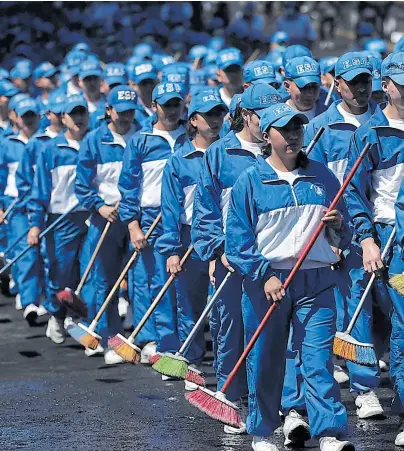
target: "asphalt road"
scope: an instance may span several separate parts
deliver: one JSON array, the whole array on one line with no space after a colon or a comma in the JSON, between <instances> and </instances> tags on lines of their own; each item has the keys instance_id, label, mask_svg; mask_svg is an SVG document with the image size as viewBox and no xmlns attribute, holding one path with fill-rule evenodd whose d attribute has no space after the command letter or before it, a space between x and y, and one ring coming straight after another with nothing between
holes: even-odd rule
<instances>
[{"instance_id":1,"label":"asphalt road","mask_svg":"<svg viewBox=\"0 0 404 451\"><path fill-rule=\"evenodd\" d=\"M82 348L69 337L63 345L56 345L44 336L45 320L38 327L30 328L22 318L22 314L14 309L13 299L0 297L0 450L59 451L195 451L239 451L250 450L251 439L247 436L239 437L224 435L221 424L210 419L188 404L184 397L183 382L162 382L160 376L149 367L128 365L106 366L100 357L86 357ZM379 394L387 415L384 420L372 421L359 421L355 414L353 400L347 389L343 388L343 399L349 411L349 436L360 451L395 451L394 440L399 418L390 415L391 391L388 378L385 374ZM208 380L211 389L215 383L208 356L205 369L212 376ZM283 435L277 430L274 439L282 450ZM306 449L318 449L315 440L306 444Z\"/></svg>"}]
</instances>

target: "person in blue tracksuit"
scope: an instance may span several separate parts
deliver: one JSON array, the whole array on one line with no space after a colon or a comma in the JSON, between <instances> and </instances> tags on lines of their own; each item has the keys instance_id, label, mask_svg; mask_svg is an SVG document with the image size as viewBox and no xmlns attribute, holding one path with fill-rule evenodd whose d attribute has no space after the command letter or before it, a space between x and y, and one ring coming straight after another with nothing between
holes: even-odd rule
<instances>
[{"instance_id":1,"label":"person in blue tracksuit","mask_svg":"<svg viewBox=\"0 0 404 451\"><path fill-rule=\"evenodd\" d=\"M369 120L376 107L374 103L370 102L372 90L372 68L371 61L358 52L350 52L339 57L335 67L335 86L341 97L339 101L332 104L328 110L312 120L305 129L305 142L307 146L321 125L325 127L324 133L310 154L310 158L327 165L342 184L348 162L349 150L349 142L356 129ZM345 330L366 287L369 277L363 269L361 248L357 242L353 241L349 250L344 253L344 259L340 266L338 271L341 281L336 290L337 310L337 331ZM360 418L368 418L382 414L383 410L373 390L379 385L380 377L378 366L365 366L346 361L350 377L350 389L353 394L358 395L355 401L357 406L357 413ZM372 296L369 295L353 332L353 336L362 343L369 343L373 341L370 326L372 318ZM340 366L335 366L335 377L340 382L345 382L348 378ZM286 408L296 401L290 393Z\"/></svg>"},{"instance_id":2,"label":"person in blue tracksuit","mask_svg":"<svg viewBox=\"0 0 404 451\"><path fill-rule=\"evenodd\" d=\"M122 171L119 179L118 188L122 196L119 206L119 214L121 221L128 225L131 243L135 249L141 251L133 270L134 287L131 301L134 307L134 319L135 325L140 321L150 304L160 291L167 279L165 257L159 253L154 242L163 232L161 221L147 242L144 236L161 210L161 183L163 170L168 158L182 146L186 138L185 130L180 119L184 109L184 100L181 94L181 87L178 83L162 82L155 87L152 94L154 111L157 119L155 122L149 122L135 134L128 144L124 155ZM148 354L154 353L151 348L154 343L154 351L167 352L176 352L179 347L174 289L170 289L164 296L150 319L137 338L138 345L150 343Z\"/></svg>"},{"instance_id":3,"label":"person in blue tracksuit","mask_svg":"<svg viewBox=\"0 0 404 451\"><path fill-rule=\"evenodd\" d=\"M340 202L337 209L323 215L340 188L336 177L321 164L308 160L301 150L303 142L303 124L308 122L306 116L286 104L277 104L264 110L259 124L267 145L264 149L264 156L258 157L257 163L243 172L233 187L227 220L225 252L231 265L244 276L242 304L245 340L249 341L273 301L279 304L247 358L247 374L249 389L249 412L247 422L247 432L254 436L252 447L255 451L279 450L268 438L280 424L278 409L280 403L290 322L293 330L292 344L302 355L302 370L311 436L320 439L320 451L353 450L353 444L337 439L346 432L347 413L340 400L339 388L332 374L332 349L335 330L336 311L333 289L336 282L330 266L338 260L331 246L338 244L342 248L349 244L351 233L343 218L347 217L344 203ZM288 288L284 289L283 285L302 250L321 221L325 222L326 226ZM283 430L288 440L288 417ZM303 440L308 438L307 430L303 430ZM300 418L296 411L294 417Z\"/></svg>"},{"instance_id":4,"label":"person in blue tracksuit","mask_svg":"<svg viewBox=\"0 0 404 451\"><path fill-rule=\"evenodd\" d=\"M167 272L176 275L176 287L178 318L178 333L180 341L184 342L200 316L207 300L209 284L209 263L200 259L194 250L185 265L185 272L180 265L180 257L191 244L191 224L195 189L199 178L203 157L207 149L218 137L227 109L216 93L212 89L200 90L193 95L188 113L189 117L189 128L188 139L178 151L169 158L163 172L161 208L162 212L163 234L157 241L156 245L160 253L167 257ZM192 364L197 365L201 364L206 351L206 347L203 329L197 337L187 351L187 358ZM186 382L185 389L195 389L194 385Z\"/></svg>"},{"instance_id":5,"label":"person in blue tracksuit","mask_svg":"<svg viewBox=\"0 0 404 451\"><path fill-rule=\"evenodd\" d=\"M239 93L234 95L230 103L228 115L225 118L223 122L222 128L220 132L219 137L222 138L230 131L231 127L231 125L236 116L237 107L238 107L241 100L241 98L242 94Z\"/></svg>"},{"instance_id":6,"label":"person in blue tracksuit","mask_svg":"<svg viewBox=\"0 0 404 451\"><path fill-rule=\"evenodd\" d=\"M19 93L19 89L14 86L7 80L0 80L0 139L4 136L8 135L13 134L12 127L9 120L9 106L10 98L14 96Z\"/></svg>"},{"instance_id":7,"label":"person in blue tracksuit","mask_svg":"<svg viewBox=\"0 0 404 451\"><path fill-rule=\"evenodd\" d=\"M346 194L347 205L354 224L356 234L363 251L363 264L366 271L370 273L382 268L381 254L395 223L395 211L394 206L404 174L404 97L403 93L404 79L404 52L390 54L382 63L382 86L389 100L384 109L379 105L370 120L357 129L351 140L347 170L351 168L357 156L367 142L371 144L367 157L350 184ZM391 316L392 332L390 342L390 369L394 384L395 397L392 406L393 413L403 414L404 410L402 402L404 390L403 378L401 372L402 353L400 340L403 332L399 317L401 306L396 305L403 300L382 280L378 282L373 293L381 310L387 317ZM396 438L396 445L404 446L404 434L401 427ZM392 258L393 250L391 249L385 261L388 265ZM382 321L381 313L376 322ZM391 301L394 307L391 313Z\"/></svg>"},{"instance_id":8,"label":"person in blue tracksuit","mask_svg":"<svg viewBox=\"0 0 404 451\"><path fill-rule=\"evenodd\" d=\"M128 250L128 235L126 225L119 221L116 204L121 198L118 188L118 182L122 167L123 155L128 141L141 126L133 120L137 103L137 96L135 91L127 85L118 85L110 91L107 101L107 113L110 118L109 124L104 123L98 128L87 134L80 146L76 175L75 192L80 204L91 213L91 217L86 242L90 257L94 251L108 221L113 224L108 233L97 256L89 278L83 287L82 296L87 305L90 319L94 318L119 276ZM118 292L116 297L110 304L98 323L97 332L102 338L96 353L105 353L105 363L123 363L122 359L112 350L107 351L107 341L109 337L123 332L122 326L118 311ZM86 350L87 356L95 353Z\"/></svg>"},{"instance_id":9,"label":"person in blue tracksuit","mask_svg":"<svg viewBox=\"0 0 404 451\"><path fill-rule=\"evenodd\" d=\"M39 107L33 98L25 97L15 104L16 124L20 133L6 137L2 143L0 157L0 170L1 216L11 203L19 199L7 218L6 230L8 243L12 243L28 229L28 224L24 201L19 193L16 181L16 172L27 149L28 142L38 129L39 119ZM39 304L40 291L39 274L35 251L30 251L12 266L12 276L18 291L18 297L16 301L16 305L20 302L24 312L24 317L30 325L34 324L37 317L37 304ZM25 247L22 240L19 246L15 247L8 257L13 258Z\"/></svg>"},{"instance_id":10,"label":"person in blue tracksuit","mask_svg":"<svg viewBox=\"0 0 404 451\"><path fill-rule=\"evenodd\" d=\"M256 60L247 64L244 68L243 74L244 78L244 89L252 85L262 83L266 83L276 88L274 85L278 83L277 82L275 72L275 68L273 64L267 61L263 60Z\"/></svg>"},{"instance_id":11,"label":"person in blue tracksuit","mask_svg":"<svg viewBox=\"0 0 404 451\"><path fill-rule=\"evenodd\" d=\"M234 271L227 259L224 251L226 222L230 194L233 186L240 174L247 168L255 163L257 156L261 153L262 135L259 129L259 114L267 106L281 101L281 97L274 88L263 83L249 87L242 95L238 116L233 121L231 130L225 137L212 144L204 156L200 178L195 192L193 216L191 232L192 242L198 255L202 261L215 262L214 278L218 287L229 271ZM236 272L228 282L212 310L210 322L214 349L214 365L219 388L220 390L243 350L241 303L241 276ZM241 370L227 393L229 400L240 402L240 398L247 396L246 374L245 370ZM226 425L224 429L226 433L245 433L245 425L238 429Z\"/></svg>"},{"instance_id":12,"label":"person in blue tracksuit","mask_svg":"<svg viewBox=\"0 0 404 451\"><path fill-rule=\"evenodd\" d=\"M324 104L324 90L322 96L320 96L320 86L321 82L320 73L320 66L313 58L306 56L293 58L285 64L285 75L284 86L289 95L283 100L291 106L306 115L309 121L326 110L327 108Z\"/></svg>"},{"instance_id":13,"label":"person in blue tracksuit","mask_svg":"<svg viewBox=\"0 0 404 451\"><path fill-rule=\"evenodd\" d=\"M243 72L242 68L243 64L243 57L241 51L236 48L231 47L221 50L218 54L216 62L218 68L217 77L219 84L218 91L223 102L228 107L229 107L231 100L234 95L243 91Z\"/></svg>"},{"instance_id":14,"label":"person in blue tracksuit","mask_svg":"<svg viewBox=\"0 0 404 451\"><path fill-rule=\"evenodd\" d=\"M87 102L82 95L72 95L66 99L63 111L63 121L65 129L56 137L48 142L38 156L32 191L27 205L29 220L31 226L28 236L28 242L30 246L37 246L39 239L39 235L44 226L52 223L61 215L78 203L74 190L78 152L81 142L88 130L89 115ZM56 300L56 293L68 286L74 290L78 285L80 274L80 261L82 248L87 231L85 222L88 217L88 212L84 211L80 206L73 210L55 229L46 236L46 250L49 263L49 283L47 287L47 297L44 305L51 315L45 335L57 344L63 343L65 339L64 321L66 314L66 309Z\"/></svg>"}]
</instances>

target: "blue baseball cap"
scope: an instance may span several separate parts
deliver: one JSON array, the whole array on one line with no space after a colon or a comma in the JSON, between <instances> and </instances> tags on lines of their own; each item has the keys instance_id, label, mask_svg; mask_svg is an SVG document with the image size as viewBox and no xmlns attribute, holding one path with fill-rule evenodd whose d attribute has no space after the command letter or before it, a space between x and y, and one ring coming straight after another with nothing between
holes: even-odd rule
<instances>
[{"instance_id":1,"label":"blue baseball cap","mask_svg":"<svg viewBox=\"0 0 404 451\"><path fill-rule=\"evenodd\" d=\"M20 92L20 90L7 80L3 79L5 80L0 80L0 96L10 97L14 96Z\"/></svg>"},{"instance_id":2,"label":"blue baseball cap","mask_svg":"<svg viewBox=\"0 0 404 451\"><path fill-rule=\"evenodd\" d=\"M206 68L206 65L216 65L216 62L218 54L215 50L209 49L208 50L207 54L204 59L204 64Z\"/></svg>"},{"instance_id":3,"label":"blue baseball cap","mask_svg":"<svg viewBox=\"0 0 404 451\"><path fill-rule=\"evenodd\" d=\"M173 64L175 64L175 60L174 57L168 54L162 53L152 54L151 64L152 62L154 69L158 72L163 68L168 65Z\"/></svg>"},{"instance_id":4,"label":"blue baseball cap","mask_svg":"<svg viewBox=\"0 0 404 451\"><path fill-rule=\"evenodd\" d=\"M271 126L278 127L282 127L288 124L293 118L297 117L302 120L303 124L307 124L309 122L306 116L290 106L284 102L279 104L272 105L263 110L260 120L260 128L261 132L265 132Z\"/></svg>"},{"instance_id":5,"label":"blue baseball cap","mask_svg":"<svg viewBox=\"0 0 404 451\"><path fill-rule=\"evenodd\" d=\"M217 58L216 63L219 69L226 70L230 66L234 65L242 67L244 62L242 54L240 50L236 48L225 48L219 52Z\"/></svg>"},{"instance_id":6,"label":"blue baseball cap","mask_svg":"<svg viewBox=\"0 0 404 451\"><path fill-rule=\"evenodd\" d=\"M277 31L271 36L270 41L272 43L274 43L278 44L281 42L288 42L289 40L289 34L283 31Z\"/></svg>"},{"instance_id":7,"label":"blue baseball cap","mask_svg":"<svg viewBox=\"0 0 404 451\"><path fill-rule=\"evenodd\" d=\"M306 56L294 58L287 63L285 67L285 78L293 80L300 89L311 83L320 84L321 80L320 75L320 66L313 58Z\"/></svg>"},{"instance_id":8,"label":"blue baseball cap","mask_svg":"<svg viewBox=\"0 0 404 451\"><path fill-rule=\"evenodd\" d=\"M372 90L373 92L378 91L382 91L382 87L381 70L382 59L373 57L370 59L372 66Z\"/></svg>"},{"instance_id":9,"label":"blue baseball cap","mask_svg":"<svg viewBox=\"0 0 404 451\"><path fill-rule=\"evenodd\" d=\"M249 87L242 93L241 98L240 107L252 110L259 116L262 111L269 106L273 104L282 102L282 98L276 89L269 85L265 84L257 84Z\"/></svg>"},{"instance_id":10,"label":"blue baseball cap","mask_svg":"<svg viewBox=\"0 0 404 451\"><path fill-rule=\"evenodd\" d=\"M33 76L34 80L38 80L40 78L49 78L56 74L59 70L51 63L46 61L37 66L33 72Z\"/></svg>"},{"instance_id":11,"label":"blue baseball cap","mask_svg":"<svg viewBox=\"0 0 404 451\"><path fill-rule=\"evenodd\" d=\"M242 96L242 94L240 93L236 93L238 94L233 95L229 107L229 111L232 116L234 116L236 109L240 104Z\"/></svg>"},{"instance_id":12,"label":"blue baseball cap","mask_svg":"<svg viewBox=\"0 0 404 451\"><path fill-rule=\"evenodd\" d=\"M14 109L17 116L22 116L28 112L33 112L38 115L39 113L39 107L37 103L34 99L30 97L25 97L27 98L23 98L17 102Z\"/></svg>"},{"instance_id":13,"label":"blue baseball cap","mask_svg":"<svg viewBox=\"0 0 404 451\"><path fill-rule=\"evenodd\" d=\"M338 59L339 58L334 56L330 56L328 57L324 57L319 60L320 70L321 74L324 75L331 72L335 70L335 66Z\"/></svg>"},{"instance_id":14,"label":"blue baseball cap","mask_svg":"<svg viewBox=\"0 0 404 451\"><path fill-rule=\"evenodd\" d=\"M56 90L52 92L51 92L49 96L47 105L46 106L46 110L52 112L56 114L60 114L63 113L64 109L64 105L66 101L66 97L64 93L60 90Z\"/></svg>"},{"instance_id":15,"label":"blue baseball cap","mask_svg":"<svg viewBox=\"0 0 404 451\"><path fill-rule=\"evenodd\" d=\"M209 79L216 81L217 81L217 72L218 68L215 64L211 64L206 66L205 67L206 78Z\"/></svg>"},{"instance_id":16,"label":"blue baseball cap","mask_svg":"<svg viewBox=\"0 0 404 451\"><path fill-rule=\"evenodd\" d=\"M190 48L188 55L190 60L193 61L199 58L200 59L205 58L208 52L208 48L206 46L202 45L196 45Z\"/></svg>"},{"instance_id":17,"label":"blue baseball cap","mask_svg":"<svg viewBox=\"0 0 404 451\"><path fill-rule=\"evenodd\" d=\"M107 102L109 106L113 108L118 112L122 112L137 109L137 94L135 90L128 85L121 85L113 88L109 93Z\"/></svg>"},{"instance_id":18,"label":"blue baseball cap","mask_svg":"<svg viewBox=\"0 0 404 451\"><path fill-rule=\"evenodd\" d=\"M9 111L11 110L15 110L15 108L18 102L23 99L25 98L29 98L29 96L25 93L19 93L15 95L10 99L8 107Z\"/></svg>"},{"instance_id":19,"label":"blue baseball cap","mask_svg":"<svg viewBox=\"0 0 404 451\"><path fill-rule=\"evenodd\" d=\"M188 111L188 117L191 117L195 112L201 113L205 113L209 111L218 106L223 107L223 109L227 111L227 108L223 102L220 97L214 89L206 89L204 90L200 90L194 93L192 97Z\"/></svg>"},{"instance_id":20,"label":"blue baseball cap","mask_svg":"<svg viewBox=\"0 0 404 451\"><path fill-rule=\"evenodd\" d=\"M173 98L176 98L184 101L182 94L183 91L179 83L162 82L155 86L152 92L152 100L156 102L161 105L163 105Z\"/></svg>"},{"instance_id":21,"label":"blue baseball cap","mask_svg":"<svg viewBox=\"0 0 404 451\"><path fill-rule=\"evenodd\" d=\"M135 65L132 70L130 77L130 78L134 83L138 84L143 81L147 79L157 80L158 76L154 66L149 62L145 61L140 64Z\"/></svg>"},{"instance_id":22,"label":"blue baseball cap","mask_svg":"<svg viewBox=\"0 0 404 451\"><path fill-rule=\"evenodd\" d=\"M373 51L374 51L378 52L382 54L387 52L388 51L386 43L382 38L370 38L365 42L364 46L364 50Z\"/></svg>"},{"instance_id":23,"label":"blue baseball cap","mask_svg":"<svg viewBox=\"0 0 404 451\"><path fill-rule=\"evenodd\" d=\"M179 83L189 85L189 69L185 66L176 63L164 67L161 72L162 76L162 82Z\"/></svg>"},{"instance_id":24,"label":"blue baseball cap","mask_svg":"<svg viewBox=\"0 0 404 451\"><path fill-rule=\"evenodd\" d=\"M81 63L86 60L87 56L86 52L80 51L70 51L66 56L65 60L69 70L72 75L73 76L78 75L80 70Z\"/></svg>"},{"instance_id":25,"label":"blue baseball cap","mask_svg":"<svg viewBox=\"0 0 404 451\"><path fill-rule=\"evenodd\" d=\"M139 57L143 58L147 57L151 57L153 53L153 48L151 44L147 43L138 43L134 48L132 54Z\"/></svg>"},{"instance_id":26,"label":"blue baseball cap","mask_svg":"<svg viewBox=\"0 0 404 451\"><path fill-rule=\"evenodd\" d=\"M244 66L244 79L246 83L251 83L255 84L264 83L271 83L275 82L275 69L273 65L267 61L263 60L256 60Z\"/></svg>"},{"instance_id":27,"label":"blue baseball cap","mask_svg":"<svg viewBox=\"0 0 404 451\"><path fill-rule=\"evenodd\" d=\"M103 78L108 85L118 84L123 85L127 83L127 76L124 64L117 62L112 62L105 65L103 73Z\"/></svg>"},{"instance_id":28,"label":"blue baseball cap","mask_svg":"<svg viewBox=\"0 0 404 451\"><path fill-rule=\"evenodd\" d=\"M350 81L357 76L361 74L372 74L372 66L369 58L361 52L348 52L338 58L335 68L335 73L336 77L342 77L345 81Z\"/></svg>"},{"instance_id":29,"label":"blue baseball cap","mask_svg":"<svg viewBox=\"0 0 404 451\"><path fill-rule=\"evenodd\" d=\"M32 74L32 64L31 62L27 60L23 60L16 63L16 65L11 69L10 74L10 78L13 79L17 78L24 79L28 79Z\"/></svg>"},{"instance_id":30,"label":"blue baseball cap","mask_svg":"<svg viewBox=\"0 0 404 451\"><path fill-rule=\"evenodd\" d=\"M79 72L79 76L82 80L89 76L96 76L101 77L102 73L101 67L98 61L90 60L86 60L81 63Z\"/></svg>"},{"instance_id":31,"label":"blue baseball cap","mask_svg":"<svg viewBox=\"0 0 404 451\"><path fill-rule=\"evenodd\" d=\"M310 50L306 47L302 45L293 45L286 47L286 48L282 54L282 66L285 67L288 62L294 58L299 57L303 57L305 56L312 57L312 54Z\"/></svg>"},{"instance_id":32,"label":"blue baseball cap","mask_svg":"<svg viewBox=\"0 0 404 451\"><path fill-rule=\"evenodd\" d=\"M75 94L70 96L66 98L66 100L64 104L64 108L63 112L67 114L69 114L77 107L83 107L88 110L88 104L86 100L83 96L79 94Z\"/></svg>"},{"instance_id":33,"label":"blue baseball cap","mask_svg":"<svg viewBox=\"0 0 404 451\"><path fill-rule=\"evenodd\" d=\"M218 52L224 48L225 42L224 38L220 36L213 36L209 41L207 45L209 49L211 49L216 52Z\"/></svg>"},{"instance_id":34,"label":"blue baseball cap","mask_svg":"<svg viewBox=\"0 0 404 451\"><path fill-rule=\"evenodd\" d=\"M75 44L72 50L73 51L82 51L88 53L91 51L89 44L85 42L80 42L76 44Z\"/></svg>"},{"instance_id":35,"label":"blue baseball cap","mask_svg":"<svg viewBox=\"0 0 404 451\"><path fill-rule=\"evenodd\" d=\"M392 53L387 56L382 62L381 69L381 73L382 77L388 77L400 85L404 85L404 52L398 52L396 53Z\"/></svg>"},{"instance_id":36,"label":"blue baseball cap","mask_svg":"<svg viewBox=\"0 0 404 451\"><path fill-rule=\"evenodd\" d=\"M195 70L191 70L189 74L190 78L190 85L193 86L197 85L202 86L206 86L207 82L206 70L202 69L197 69Z\"/></svg>"},{"instance_id":37,"label":"blue baseball cap","mask_svg":"<svg viewBox=\"0 0 404 451\"><path fill-rule=\"evenodd\" d=\"M7 79L8 79L10 74L9 74L8 70L7 70L4 68L0 67L0 80Z\"/></svg>"}]
</instances>

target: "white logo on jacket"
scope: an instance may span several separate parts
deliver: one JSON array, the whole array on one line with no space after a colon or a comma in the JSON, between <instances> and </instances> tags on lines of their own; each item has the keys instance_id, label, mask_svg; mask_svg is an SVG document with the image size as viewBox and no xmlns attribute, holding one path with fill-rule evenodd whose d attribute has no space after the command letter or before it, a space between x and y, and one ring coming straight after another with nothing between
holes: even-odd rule
<instances>
[{"instance_id":1,"label":"white logo on jacket","mask_svg":"<svg viewBox=\"0 0 404 451\"><path fill-rule=\"evenodd\" d=\"M317 195L321 197L325 197L325 187L322 185L318 185L312 184L311 187L311 189L313 189Z\"/></svg>"}]
</instances>

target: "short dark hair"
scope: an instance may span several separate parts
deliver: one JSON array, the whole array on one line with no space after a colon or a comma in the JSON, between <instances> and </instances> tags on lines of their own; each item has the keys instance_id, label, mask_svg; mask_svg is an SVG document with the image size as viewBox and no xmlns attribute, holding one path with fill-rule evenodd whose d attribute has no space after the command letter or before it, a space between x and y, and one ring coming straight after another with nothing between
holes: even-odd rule
<instances>
[{"instance_id":1,"label":"short dark hair","mask_svg":"<svg viewBox=\"0 0 404 451\"><path fill-rule=\"evenodd\" d=\"M231 124L230 130L237 132L241 132L243 130L244 126L244 120L242 114L242 108L238 105L236 108Z\"/></svg>"}]
</instances>

